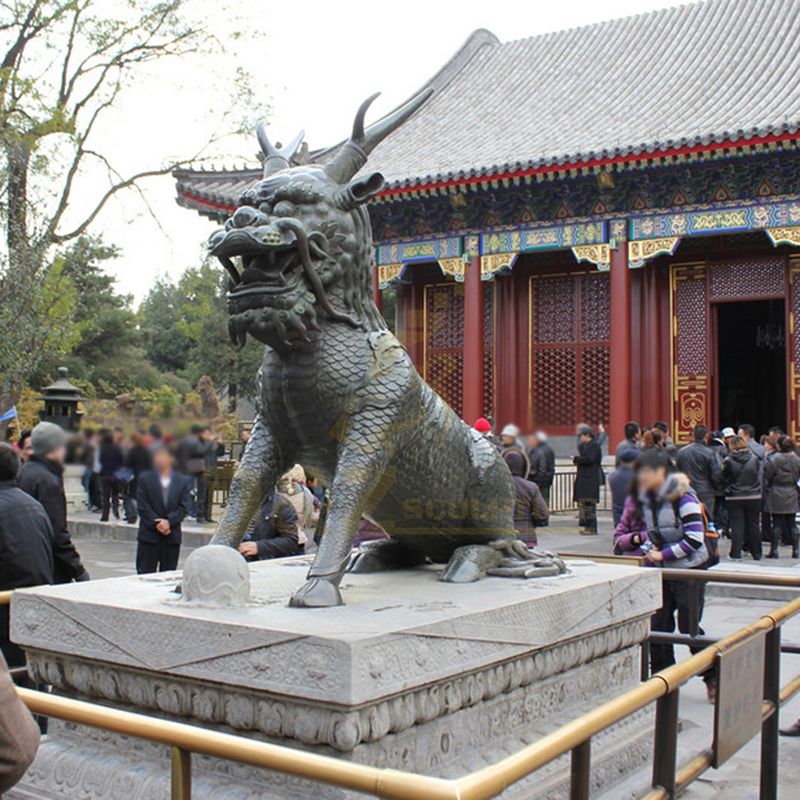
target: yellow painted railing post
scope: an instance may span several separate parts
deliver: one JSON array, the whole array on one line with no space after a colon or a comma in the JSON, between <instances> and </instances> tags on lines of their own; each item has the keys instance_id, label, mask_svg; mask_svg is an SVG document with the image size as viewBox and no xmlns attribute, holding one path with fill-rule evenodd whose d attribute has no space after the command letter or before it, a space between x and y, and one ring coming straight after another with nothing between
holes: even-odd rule
<instances>
[{"instance_id":1,"label":"yellow painted railing post","mask_svg":"<svg viewBox=\"0 0 800 800\"><path fill-rule=\"evenodd\" d=\"M173 746L171 749L171 800L191 800L191 753L181 748Z\"/></svg>"}]
</instances>

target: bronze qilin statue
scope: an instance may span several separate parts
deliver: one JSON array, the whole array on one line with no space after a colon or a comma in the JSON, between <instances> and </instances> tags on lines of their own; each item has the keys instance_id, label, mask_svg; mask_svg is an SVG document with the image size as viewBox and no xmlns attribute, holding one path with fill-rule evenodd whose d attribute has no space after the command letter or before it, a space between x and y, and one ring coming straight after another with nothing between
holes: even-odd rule
<instances>
[{"instance_id":1,"label":"bronze qilin statue","mask_svg":"<svg viewBox=\"0 0 800 800\"><path fill-rule=\"evenodd\" d=\"M267 346L260 373L259 408L252 433L230 491L229 502L212 543L237 546L264 498L284 470L300 462L328 488L331 497L318 550L304 585L291 597L291 606L324 607L342 604L339 584L351 560L351 545L362 515L375 520L392 538L359 554L351 568L362 572L415 566L426 562L447 563L441 579L456 582L474 581L487 572L512 575L556 574L564 568L557 560L530 553L515 536L512 520L514 489L510 473L493 446L466 425L420 377L400 342L390 333L372 298L373 247L371 226L365 203L385 186L381 173L360 173L371 151L426 101L429 90L365 130L364 117L374 95L358 108L351 137L326 164L290 166L303 134L283 149L273 147L261 125L257 134L264 156L264 178L244 192L237 210L208 244L230 275L228 302L230 336L241 345L248 333Z\"/></svg>"}]
</instances>

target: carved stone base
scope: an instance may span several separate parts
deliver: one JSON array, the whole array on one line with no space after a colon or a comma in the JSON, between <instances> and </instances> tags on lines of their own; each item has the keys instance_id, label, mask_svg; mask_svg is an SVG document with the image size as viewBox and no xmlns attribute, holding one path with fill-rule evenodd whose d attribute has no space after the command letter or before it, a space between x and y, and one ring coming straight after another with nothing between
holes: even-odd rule
<instances>
[{"instance_id":1,"label":"carved stone base","mask_svg":"<svg viewBox=\"0 0 800 800\"><path fill-rule=\"evenodd\" d=\"M348 607L308 611L284 607L292 588L302 581L301 559L253 565L251 580L255 603L246 609L202 609L181 604L170 595L177 575L126 578L21 592L12 607L13 637L27 648L34 675L60 692L366 763L454 778L499 759L639 681L639 643L647 634L649 614L660 604L660 581L656 571L575 563L568 576L532 581L492 578L467 586L439 583L435 569L349 577L344 588ZM153 800L169 795L168 749L56 722L31 771L12 797ZM194 757L194 798L352 798L355 794L208 758ZM648 713L641 713L595 740L592 747L593 783L604 791L647 759L651 726ZM569 761L563 759L505 791L505 798L565 797Z\"/></svg>"}]
</instances>

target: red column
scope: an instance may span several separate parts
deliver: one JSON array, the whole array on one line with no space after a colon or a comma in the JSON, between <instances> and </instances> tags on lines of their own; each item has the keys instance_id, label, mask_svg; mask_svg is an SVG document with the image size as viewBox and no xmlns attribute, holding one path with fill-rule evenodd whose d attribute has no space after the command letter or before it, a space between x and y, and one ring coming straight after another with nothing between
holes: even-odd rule
<instances>
[{"instance_id":1,"label":"red column","mask_svg":"<svg viewBox=\"0 0 800 800\"><path fill-rule=\"evenodd\" d=\"M483 415L484 371L483 373L484 335L483 282L481 278L480 255L475 255L470 258L465 271L464 322L463 368L463 419L470 425L474 424L475 420Z\"/></svg>"},{"instance_id":2,"label":"red column","mask_svg":"<svg viewBox=\"0 0 800 800\"><path fill-rule=\"evenodd\" d=\"M632 369L631 360L631 273L628 266L627 249L627 241L623 239L617 241L617 248L611 250L610 279L610 307L611 329L610 362L610 401L609 445L612 449L624 436L624 424L630 420L631 410Z\"/></svg>"},{"instance_id":3,"label":"red column","mask_svg":"<svg viewBox=\"0 0 800 800\"><path fill-rule=\"evenodd\" d=\"M379 285L378 265L373 265L372 274L372 283L373 301L379 312L383 312L382 303L382 291Z\"/></svg>"}]
</instances>

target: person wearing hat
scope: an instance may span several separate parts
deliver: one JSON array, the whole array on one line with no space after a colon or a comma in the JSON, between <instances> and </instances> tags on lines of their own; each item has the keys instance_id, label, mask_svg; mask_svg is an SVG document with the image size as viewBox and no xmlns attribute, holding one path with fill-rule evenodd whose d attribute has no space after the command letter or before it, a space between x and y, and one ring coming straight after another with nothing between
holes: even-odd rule
<instances>
[{"instance_id":1,"label":"person wearing hat","mask_svg":"<svg viewBox=\"0 0 800 800\"><path fill-rule=\"evenodd\" d=\"M50 520L54 533L53 550L56 584L89 580L90 576L82 563L80 556L72 541L67 525L66 498L63 486L63 476L67 439L65 431L54 423L44 421L39 423L31 433L31 457L21 469L18 482L19 488L39 501Z\"/></svg>"},{"instance_id":2,"label":"person wearing hat","mask_svg":"<svg viewBox=\"0 0 800 800\"><path fill-rule=\"evenodd\" d=\"M520 430L516 425L509 423L504 426L500 433L500 438L498 446L499 452L503 455L509 451L519 453L524 463L524 471L522 477L528 478L530 471L530 463L528 455L521 443L520 436Z\"/></svg>"},{"instance_id":3,"label":"person wearing hat","mask_svg":"<svg viewBox=\"0 0 800 800\"><path fill-rule=\"evenodd\" d=\"M481 435L488 440L492 441L492 426L488 419L482 417L477 419L473 427Z\"/></svg>"}]
</instances>

